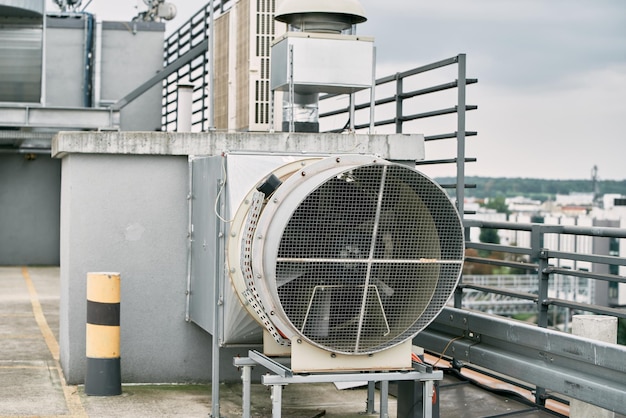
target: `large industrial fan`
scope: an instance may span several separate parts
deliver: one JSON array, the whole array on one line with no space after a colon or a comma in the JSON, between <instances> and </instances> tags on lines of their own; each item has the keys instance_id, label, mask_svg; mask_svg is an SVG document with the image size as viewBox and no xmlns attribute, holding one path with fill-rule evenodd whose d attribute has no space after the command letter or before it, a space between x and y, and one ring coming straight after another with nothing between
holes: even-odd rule
<instances>
[{"instance_id":1,"label":"large industrial fan","mask_svg":"<svg viewBox=\"0 0 626 418\"><path fill-rule=\"evenodd\" d=\"M334 366L312 366L309 361L314 352L323 357L362 358L365 362L397 346L409 344L412 337L429 324L445 305L456 285L461 272L464 249L463 229L457 210L440 187L415 169L372 156L356 155L297 158L263 175L248 193L233 214L227 246L227 266L235 292L246 309L264 328L266 333L279 346L292 346L293 354L308 346L307 358L297 369L330 369ZM362 361L352 367L367 368Z\"/></svg>"}]
</instances>

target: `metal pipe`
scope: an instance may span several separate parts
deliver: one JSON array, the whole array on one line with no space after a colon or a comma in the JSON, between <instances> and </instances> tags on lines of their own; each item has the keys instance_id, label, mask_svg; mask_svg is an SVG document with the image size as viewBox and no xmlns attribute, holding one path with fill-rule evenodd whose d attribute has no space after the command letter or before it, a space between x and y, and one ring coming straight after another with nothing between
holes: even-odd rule
<instances>
[{"instance_id":1,"label":"metal pipe","mask_svg":"<svg viewBox=\"0 0 626 418\"><path fill-rule=\"evenodd\" d=\"M214 48L215 44L214 39L214 0L210 0L209 23L209 79L208 83L209 87L209 106L208 113L209 131L215 130L214 119L214 105L215 101L214 84L214 61L215 57Z\"/></svg>"},{"instance_id":2,"label":"metal pipe","mask_svg":"<svg viewBox=\"0 0 626 418\"><path fill-rule=\"evenodd\" d=\"M274 384L271 388L272 410L272 418L281 418L282 398L282 385Z\"/></svg>"},{"instance_id":3,"label":"metal pipe","mask_svg":"<svg viewBox=\"0 0 626 418\"><path fill-rule=\"evenodd\" d=\"M242 369L242 418L250 418L251 410L251 366L243 366Z\"/></svg>"},{"instance_id":4,"label":"metal pipe","mask_svg":"<svg viewBox=\"0 0 626 418\"><path fill-rule=\"evenodd\" d=\"M102 82L102 22L97 20L96 25L96 33L94 58L93 85L93 107L100 107Z\"/></svg>"},{"instance_id":5,"label":"metal pipe","mask_svg":"<svg viewBox=\"0 0 626 418\"><path fill-rule=\"evenodd\" d=\"M193 211L193 165L192 158L189 156L188 163L188 193L187 197L188 203L188 222L187 245L187 282L185 296L186 294L185 313L185 321L190 322L190 319L191 278L192 260L193 225L192 219Z\"/></svg>"},{"instance_id":6,"label":"metal pipe","mask_svg":"<svg viewBox=\"0 0 626 418\"><path fill-rule=\"evenodd\" d=\"M432 380L428 380L423 382L423 395L422 399L423 405L423 417L432 417L433 393L434 388L434 384Z\"/></svg>"},{"instance_id":7,"label":"metal pipe","mask_svg":"<svg viewBox=\"0 0 626 418\"><path fill-rule=\"evenodd\" d=\"M388 407L388 400L389 380L384 380L380 382L380 418L389 418Z\"/></svg>"},{"instance_id":8,"label":"metal pipe","mask_svg":"<svg viewBox=\"0 0 626 418\"><path fill-rule=\"evenodd\" d=\"M194 87L192 84L184 83L179 83L177 87L177 120L176 122L177 132L191 132L192 125L193 105L193 95Z\"/></svg>"},{"instance_id":9,"label":"metal pipe","mask_svg":"<svg viewBox=\"0 0 626 418\"><path fill-rule=\"evenodd\" d=\"M295 95L294 88L293 65L293 57L294 53L293 49L293 45L289 45L289 64L288 68L289 74L289 99L290 113L288 123L289 121L289 131L290 133L295 131L295 119L294 110Z\"/></svg>"},{"instance_id":10,"label":"metal pipe","mask_svg":"<svg viewBox=\"0 0 626 418\"><path fill-rule=\"evenodd\" d=\"M366 414L374 414L375 412L375 382L373 381L368 381L367 395Z\"/></svg>"},{"instance_id":11,"label":"metal pipe","mask_svg":"<svg viewBox=\"0 0 626 418\"><path fill-rule=\"evenodd\" d=\"M42 46L42 60L41 75L40 98L40 103L45 106L47 94L46 93L47 85L46 78L46 68L47 70L46 62L47 56L46 52L47 38L47 17L44 12L43 21Z\"/></svg>"},{"instance_id":12,"label":"metal pipe","mask_svg":"<svg viewBox=\"0 0 626 418\"><path fill-rule=\"evenodd\" d=\"M214 275L214 298L215 296L213 315L212 350L212 381L211 385L212 389L212 418L220 418L220 402L219 395L220 373L220 338L222 325L221 320L220 313L222 301L221 298L220 279L222 275L220 263L216 263ZM221 231L221 221L217 216L215 222L216 231ZM215 240L216 247L218 254L220 247L220 240L219 233ZM217 189L219 190L222 186L222 180L218 179ZM219 199L218 195L215 199Z\"/></svg>"},{"instance_id":13,"label":"metal pipe","mask_svg":"<svg viewBox=\"0 0 626 418\"><path fill-rule=\"evenodd\" d=\"M350 93L349 96L349 130L351 133L355 131L355 93Z\"/></svg>"},{"instance_id":14,"label":"metal pipe","mask_svg":"<svg viewBox=\"0 0 626 418\"><path fill-rule=\"evenodd\" d=\"M373 48L372 71L372 85L370 89L370 119L369 134L373 134L375 129L375 108L376 102L375 98L376 94L375 95L376 87L376 70L377 52L376 47Z\"/></svg>"}]
</instances>

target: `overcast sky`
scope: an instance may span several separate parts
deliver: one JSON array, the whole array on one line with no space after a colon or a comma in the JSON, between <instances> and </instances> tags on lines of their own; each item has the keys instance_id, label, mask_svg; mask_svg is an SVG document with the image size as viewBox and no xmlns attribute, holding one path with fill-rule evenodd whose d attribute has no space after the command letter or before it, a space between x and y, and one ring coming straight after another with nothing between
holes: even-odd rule
<instances>
[{"instance_id":1,"label":"overcast sky","mask_svg":"<svg viewBox=\"0 0 626 418\"><path fill-rule=\"evenodd\" d=\"M376 40L379 77L463 53L467 54L468 77L478 78L478 84L468 87L468 104L478 105L478 110L468 113L467 128L478 132L478 136L468 139L467 154L478 158L478 162L468 165L467 175L573 179L587 179L596 164L601 179L626 179L626 0L361 0L369 19L357 29L360 34L374 36ZM130 20L137 12L145 9L142 0L93 0L87 9L101 20ZM170 33L205 4L207 0L169 0L177 6L178 17L166 25ZM410 131L428 134L432 126L413 124ZM436 98L430 108L447 107L455 103L440 106ZM55 10L50 0L47 10Z\"/></svg>"}]
</instances>

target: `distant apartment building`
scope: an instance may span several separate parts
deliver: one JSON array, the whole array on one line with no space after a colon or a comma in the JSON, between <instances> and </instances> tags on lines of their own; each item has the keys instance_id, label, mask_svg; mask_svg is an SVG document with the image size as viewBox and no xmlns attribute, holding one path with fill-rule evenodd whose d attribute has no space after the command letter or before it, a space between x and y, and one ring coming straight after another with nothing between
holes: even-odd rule
<instances>
[{"instance_id":1,"label":"distant apartment building","mask_svg":"<svg viewBox=\"0 0 626 418\"><path fill-rule=\"evenodd\" d=\"M542 203L538 201L522 197L508 198L506 202L511 214L507 215L483 208L474 202L467 203L476 211L476 215L466 215L470 219L478 219L486 221L508 221L516 223L539 223L557 225L567 225L591 227L609 227L626 228L626 197L614 194L604 196L602 209L593 205L594 194L579 193L570 195L558 195L554 201ZM584 296L586 302L600 305L621 307L626 306L626 284L570 277L556 277L559 291L566 294L559 295L575 300ZM626 257L626 244L615 238L583 236L575 236L564 234L548 234L545 238L544 246L557 251ZM626 266L597 265L584 261L558 260L558 267L610 274L626 274ZM531 234L526 231L500 230L499 235L501 244L530 247ZM473 228L470 232L470 241L479 242L480 230Z\"/></svg>"}]
</instances>

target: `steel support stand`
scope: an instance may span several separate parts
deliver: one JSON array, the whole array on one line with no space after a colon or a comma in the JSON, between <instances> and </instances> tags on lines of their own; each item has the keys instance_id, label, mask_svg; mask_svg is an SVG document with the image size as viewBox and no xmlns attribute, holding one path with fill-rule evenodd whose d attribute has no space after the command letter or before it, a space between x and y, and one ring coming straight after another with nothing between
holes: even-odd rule
<instances>
[{"instance_id":1,"label":"steel support stand","mask_svg":"<svg viewBox=\"0 0 626 418\"><path fill-rule=\"evenodd\" d=\"M380 393L380 418L389 418L388 407L388 398L389 380L384 380L380 382L381 386Z\"/></svg>"},{"instance_id":2,"label":"steel support stand","mask_svg":"<svg viewBox=\"0 0 626 418\"><path fill-rule=\"evenodd\" d=\"M272 412L272 418L281 418L282 398L282 385L278 384L274 384L271 388Z\"/></svg>"},{"instance_id":3,"label":"steel support stand","mask_svg":"<svg viewBox=\"0 0 626 418\"><path fill-rule=\"evenodd\" d=\"M250 418L251 410L251 372L252 366L243 366L242 371L242 418Z\"/></svg>"},{"instance_id":4,"label":"steel support stand","mask_svg":"<svg viewBox=\"0 0 626 418\"><path fill-rule=\"evenodd\" d=\"M423 417L432 417L433 393L433 389L434 389L432 380L428 380L423 382L423 395L422 399L423 407Z\"/></svg>"},{"instance_id":5,"label":"steel support stand","mask_svg":"<svg viewBox=\"0 0 626 418\"><path fill-rule=\"evenodd\" d=\"M375 409L375 382L373 381L369 381L368 384L367 401L366 414L373 414L376 412Z\"/></svg>"},{"instance_id":6,"label":"steel support stand","mask_svg":"<svg viewBox=\"0 0 626 418\"><path fill-rule=\"evenodd\" d=\"M261 383L267 386L271 386L272 418L280 418L282 405L282 386L289 384L322 383L368 381L367 414L374 414L374 382L381 382L380 418L388 418L388 389L389 381L412 381L424 383L423 401L423 417L432 418L433 380L443 380L443 371L433 371L431 367L417 367L411 371L398 371L375 373L347 372L341 373L319 373L302 375L294 374L291 369L271 359L256 351L251 350L248 357L243 358L235 357L232 363L238 367L244 367L244 374L246 366L261 365L272 372L262 376ZM250 390L250 380L244 380L244 402L249 404L242 408L250 412L249 399L245 392Z\"/></svg>"}]
</instances>

